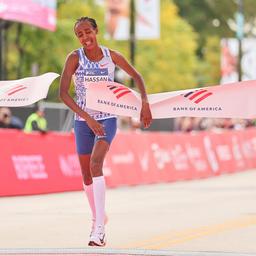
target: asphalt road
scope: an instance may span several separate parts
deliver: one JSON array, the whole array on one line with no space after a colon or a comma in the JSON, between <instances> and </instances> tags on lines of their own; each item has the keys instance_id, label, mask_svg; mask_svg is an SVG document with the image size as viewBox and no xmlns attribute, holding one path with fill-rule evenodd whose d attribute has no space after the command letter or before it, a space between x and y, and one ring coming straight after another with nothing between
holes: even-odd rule
<instances>
[{"instance_id":1,"label":"asphalt road","mask_svg":"<svg viewBox=\"0 0 256 256\"><path fill-rule=\"evenodd\" d=\"M107 190L107 212L109 221L106 227L107 237L107 245L104 252L126 251L142 253L152 252L152 255L162 255L166 253L172 255L227 255L256 255L256 170L234 174L230 174L203 180L120 188ZM56 248L70 248L74 251L80 248L87 248L87 242L90 229L90 213L85 194L81 192L75 192L23 197L10 197L0 198L0 249L7 248L13 249L18 248L51 248L57 250Z\"/></svg>"}]
</instances>

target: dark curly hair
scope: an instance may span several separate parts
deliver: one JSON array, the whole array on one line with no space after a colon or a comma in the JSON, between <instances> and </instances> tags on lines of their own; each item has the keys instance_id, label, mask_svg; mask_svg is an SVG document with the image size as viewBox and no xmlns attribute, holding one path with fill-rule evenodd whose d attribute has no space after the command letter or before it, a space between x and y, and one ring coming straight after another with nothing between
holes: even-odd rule
<instances>
[{"instance_id":1,"label":"dark curly hair","mask_svg":"<svg viewBox=\"0 0 256 256\"><path fill-rule=\"evenodd\" d=\"M95 19L85 16L83 17L79 17L81 18L77 19L74 25L74 30L76 26L76 25L80 23L81 22L87 21L90 22L90 23L94 29L98 29L96 28L98 27Z\"/></svg>"}]
</instances>

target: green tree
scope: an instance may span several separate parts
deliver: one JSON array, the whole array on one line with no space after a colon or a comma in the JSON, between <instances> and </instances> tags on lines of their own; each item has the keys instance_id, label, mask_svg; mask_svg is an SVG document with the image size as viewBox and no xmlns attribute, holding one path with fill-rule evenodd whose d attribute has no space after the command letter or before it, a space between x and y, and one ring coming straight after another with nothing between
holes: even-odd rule
<instances>
[{"instance_id":1,"label":"green tree","mask_svg":"<svg viewBox=\"0 0 256 256\"><path fill-rule=\"evenodd\" d=\"M236 37L236 24L235 15L238 10L238 0L172 0L177 6L179 10L179 14L190 24L198 34L198 41L197 54L199 58L199 62L196 73L200 85L207 84L218 84L220 79L220 42L221 38ZM255 28L256 22L255 16L256 4L256 0L240 0L243 4L243 10L245 22L244 31L245 37L256 36L256 32Z\"/></svg>"},{"instance_id":2,"label":"green tree","mask_svg":"<svg viewBox=\"0 0 256 256\"><path fill-rule=\"evenodd\" d=\"M201 87L220 84L219 83L220 75L220 41L218 37L217 36L213 36L207 38L206 44L204 48L204 58L201 58L198 62L197 68L196 71L196 75L198 82L198 86Z\"/></svg>"},{"instance_id":3,"label":"green tree","mask_svg":"<svg viewBox=\"0 0 256 256\"><path fill-rule=\"evenodd\" d=\"M161 36L159 40L147 41L138 41L137 60L137 66L138 68L144 76L147 85L150 93L175 90L195 87L197 84L195 77L195 72L197 61L195 54L196 44L196 34L186 22L178 16L176 7L174 4L170 4L168 0L161 0Z\"/></svg>"},{"instance_id":4,"label":"green tree","mask_svg":"<svg viewBox=\"0 0 256 256\"><path fill-rule=\"evenodd\" d=\"M8 67L8 75L9 79L14 79L34 75L32 71L32 66L38 66L38 75L47 72L54 72L61 73L62 68L67 54L73 49L74 49L80 46L74 35L73 29L74 23L76 18L83 16L86 14L91 15L98 16L102 13L95 8L93 1L88 1L81 5L82 0L75 0L71 1L60 1L58 7L58 17L57 28L55 32L52 32L25 24L16 23L9 31L8 46L9 44ZM57 100L58 81L55 81L51 87L48 96L48 100Z\"/></svg>"},{"instance_id":5,"label":"green tree","mask_svg":"<svg viewBox=\"0 0 256 256\"><path fill-rule=\"evenodd\" d=\"M37 65L39 74L51 71L61 73L67 54L80 46L78 41L74 36L73 28L76 18L83 16L90 16L96 18L99 28L99 32L98 39L101 44L121 52L127 58L129 58L129 45L128 41L122 41L106 40L104 37L105 30L104 21L104 8L95 4L93 0L75 0L69 1L60 0L58 6L58 15L57 30L54 32L44 30L23 24L21 27L17 24L11 28L12 30L10 34L9 41L10 48L8 69L9 73L9 79L15 79L19 76L22 77L31 76L31 67ZM168 0L161 0L161 38L158 40L138 41L136 54L136 67L143 76L148 88L148 92L160 92L195 87L197 83L195 76L195 72L197 61L195 53L196 46L196 34L188 23L178 16L176 6ZM53 101L57 101L58 81L55 81L51 87L48 95L48 100Z\"/></svg>"},{"instance_id":6,"label":"green tree","mask_svg":"<svg viewBox=\"0 0 256 256\"><path fill-rule=\"evenodd\" d=\"M200 35L202 41L208 36L231 37L235 37L235 26L231 25L235 23L235 14L238 9L238 4L239 0L176 0L170 0L178 6L179 11L179 15L188 21ZM245 32L247 36L255 35L254 27L256 22L255 18L256 2L255 0L241 0L243 7L243 11L246 25Z\"/></svg>"}]
</instances>

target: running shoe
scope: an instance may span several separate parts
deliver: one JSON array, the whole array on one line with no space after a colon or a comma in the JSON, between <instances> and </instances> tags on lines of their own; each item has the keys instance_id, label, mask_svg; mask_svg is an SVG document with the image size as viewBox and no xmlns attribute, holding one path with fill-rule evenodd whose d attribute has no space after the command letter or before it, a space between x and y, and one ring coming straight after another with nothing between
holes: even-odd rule
<instances>
[{"instance_id":1,"label":"running shoe","mask_svg":"<svg viewBox=\"0 0 256 256\"><path fill-rule=\"evenodd\" d=\"M88 244L90 246L105 246L106 244L106 240L105 236L104 227L102 226L97 226L95 230L90 237L90 240Z\"/></svg>"},{"instance_id":2,"label":"running shoe","mask_svg":"<svg viewBox=\"0 0 256 256\"><path fill-rule=\"evenodd\" d=\"M95 229L96 221L95 219L92 219L92 224L91 228L90 237L90 239L93 234ZM109 216L105 215L105 219L104 224L106 225L108 221L108 217Z\"/></svg>"}]
</instances>

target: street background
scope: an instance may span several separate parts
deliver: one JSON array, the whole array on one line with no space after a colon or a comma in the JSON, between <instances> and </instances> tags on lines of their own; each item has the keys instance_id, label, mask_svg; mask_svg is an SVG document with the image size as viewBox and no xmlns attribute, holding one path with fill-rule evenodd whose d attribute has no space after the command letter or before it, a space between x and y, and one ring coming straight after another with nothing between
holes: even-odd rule
<instances>
[{"instance_id":1,"label":"street background","mask_svg":"<svg viewBox=\"0 0 256 256\"><path fill-rule=\"evenodd\" d=\"M109 221L106 227L107 233L107 249L111 248L120 249L131 248L160 250L165 248L171 251L204 252L227 252L256 254L255 240L256 228L256 208L255 204L256 188L255 184L256 174L255 169L243 173L229 174L204 180L142 186L126 187L107 190L107 212ZM0 198L1 237L0 248L87 248L87 241L90 230L90 211L84 193L80 191L45 195Z\"/></svg>"}]
</instances>

